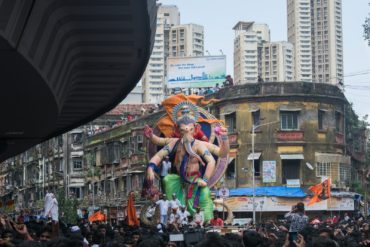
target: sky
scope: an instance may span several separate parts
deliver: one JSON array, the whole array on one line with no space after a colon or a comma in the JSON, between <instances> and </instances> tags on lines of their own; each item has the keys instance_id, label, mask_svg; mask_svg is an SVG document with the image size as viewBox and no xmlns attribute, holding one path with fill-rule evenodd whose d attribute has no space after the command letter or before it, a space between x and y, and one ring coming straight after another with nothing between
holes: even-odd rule
<instances>
[{"instance_id":1,"label":"sky","mask_svg":"<svg viewBox=\"0 0 370 247\"><path fill-rule=\"evenodd\" d=\"M178 6L180 12L182 24L193 23L203 25L205 30L205 51L209 51L210 55L220 55L221 51L227 56L227 74L233 74L233 43L234 35L233 26L239 21L254 21L260 23L265 23L269 25L271 36L271 41L282 41L287 40L287 31L286 0L159 0L160 3ZM355 111L359 116L370 115L370 48L367 43L363 38L363 29L362 24L370 12L369 0L342 0L343 24L344 68L344 74L345 94L349 102L353 103Z\"/></svg>"}]
</instances>

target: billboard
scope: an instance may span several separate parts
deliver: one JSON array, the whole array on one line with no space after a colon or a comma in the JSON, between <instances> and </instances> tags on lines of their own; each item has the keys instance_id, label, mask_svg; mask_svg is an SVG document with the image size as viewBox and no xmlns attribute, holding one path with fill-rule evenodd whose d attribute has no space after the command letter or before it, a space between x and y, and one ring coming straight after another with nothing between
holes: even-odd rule
<instances>
[{"instance_id":1,"label":"billboard","mask_svg":"<svg viewBox=\"0 0 370 247\"><path fill-rule=\"evenodd\" d=\"M168 88L195 88L214 87L218 82L220 87L225 80L226 72L226 56L222 55L218 56L191 57L175 58L168 58L167 63L168 63L167 70L167 82Z\"/></svg>"}]
</instances>

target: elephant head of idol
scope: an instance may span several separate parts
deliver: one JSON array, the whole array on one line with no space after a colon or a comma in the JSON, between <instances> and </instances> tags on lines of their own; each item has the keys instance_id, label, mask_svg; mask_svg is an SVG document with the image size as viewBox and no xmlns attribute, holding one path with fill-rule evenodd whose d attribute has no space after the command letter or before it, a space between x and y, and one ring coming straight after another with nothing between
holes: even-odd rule
<instances>
[{"instance_id":1,"label":"elephant head of idol","mask_svg":"<svg viewBox=\"0 0 370 247\"><path fill-rule=\"evenodd\" d=\"M196 130L196 126L199 115L198 111L196 106L189 102L184 102L176 106L174 110L174 115L176 126L180 134L181 143L183 144L187 153L191 156L197 158L201 162L203 162L201 158L194 152L192 148L192 144L194 140L194 134ZM182 115L178 116L178 114L179 113Z\"/></svg>"}]
</instances>

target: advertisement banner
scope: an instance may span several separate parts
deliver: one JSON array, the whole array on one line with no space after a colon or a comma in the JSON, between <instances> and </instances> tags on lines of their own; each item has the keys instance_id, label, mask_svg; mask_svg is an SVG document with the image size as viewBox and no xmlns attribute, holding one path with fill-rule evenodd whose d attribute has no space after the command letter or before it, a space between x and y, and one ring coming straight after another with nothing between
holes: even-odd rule
<instances>
[{"instance_id":1,"label":"advertisement banner","mask_svg":"<svg viewBox=\"0 0 370 247\"><path fill-rule=\"evenodd\" d=\"M287 212L291 210L293 205L295 205L299 202L303 202L305 205L305 211L317 211L321 210L336 211L349 211L354 210L354 200L351 198L337 198L333 197L329 200L324 200L309 206L307 204L310 199L309 197L305 198L295 198L273 197L255 197L255 208L257 212ZM225 199L226 204L229 206L232 211L237 212L249 212L253 211L252 197L240 196L242 197L233 197Z\"/></svg>"},{"instance_id":2,"label":"advertisement banner","mask_svg":"<svg viewBox=\"0 0 370 247\"><path fill-rule=\"evenodd\" d=\"M168 64L167 68L168 68L167 76L168 88L197 88L214 87L218 83L220 88L225 80L226 72L226 56L221 55L219 56L189 57L179 58L168 58L167 62Z\"/></svg>"},{"instance_id":3,"label":"advertisement banner","mask_svg":"<svg viewBox=\"0 0 370 247\"><path fill-rule=\"evenodd\" d=\"M276 161L263 161L263 183L275 183L276 181Z\"/></svg>"}]
</instances>

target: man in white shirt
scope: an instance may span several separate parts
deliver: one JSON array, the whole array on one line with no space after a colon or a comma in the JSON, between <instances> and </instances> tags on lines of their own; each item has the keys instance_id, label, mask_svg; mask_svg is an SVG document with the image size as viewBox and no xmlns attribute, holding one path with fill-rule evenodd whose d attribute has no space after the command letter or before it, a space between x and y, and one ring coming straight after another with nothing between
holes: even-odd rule
<instances>
[{"instance_id":1,"label":"man in white shirt","mask_svg":"<svg viewBox=\"0 0 370 247\"><path fill-rule=\"evenodd\" d=\"M203 214L200 210L199 206L196 210L196 212L193 216L193 220L191 224L194 226L192 227L203 227L204 222L204 218Z\"/></svg>"},{"instance_id":2,"label":"man in white shirt","mask_svg":"<svg viewBox=\"0 0 370 247\"><path fill-rule=\"evenodd\" d=\"M161 184L161 188L164 193L165 190L163 181L164 177L168 175L169 171L170 170L172 165L170 159L169 161L169 156L166 156L164 160L162 162L160 178Z\"/></svg>"},{"instance_id":3,"label":"man in white shirt","mask_svg":"<svg viewBox=\"0 0 370 247\"><path fill-rule=\"evenodd\" d=\"M182 206L180 201L177 198L177 197L176 193L173 193L172 196L172 200L169 201L170 208L173 209L177 209Z\"/></svg>"},{"instance_id":4,"label":"man in white shirt","mask_svg":"<svg viewBox=\"0 0 370 247\"><path fill-rule=\"evenodd\" d=\"M173 227L174 230L179 231L178 226L178 222L179 216L176 208L175 208L171 210L171 212L169 220L169 225Z\"/></svg>"},{"instance_id":5,"label":"man in white shirt","mask_svg":"<svg viewBox=\"0 0 370 247\"><path fill-rule=\"evenodd\" d=\"M178 225L182 226L181 227L188 224L188 218L190 215L190 214L186 209L186 207L182 206L181 205L181 210L178 211L178 216L179 214L178 221Z\"/></svg>"},{"instance_id":6,"label":"man in white shirt","mask_svg":"<svg viewBox=\"0 0 370 247\"><path fill-rule=\"evenodd\" d=\"M160 200L159 199L156 203L156 205L159 205L160 209L160 222L165 225L167 225L167 218L169 205L169 201L166 198L166 194L162 194L164 195L161 195Z\"/></svg>"}]
</instances>

